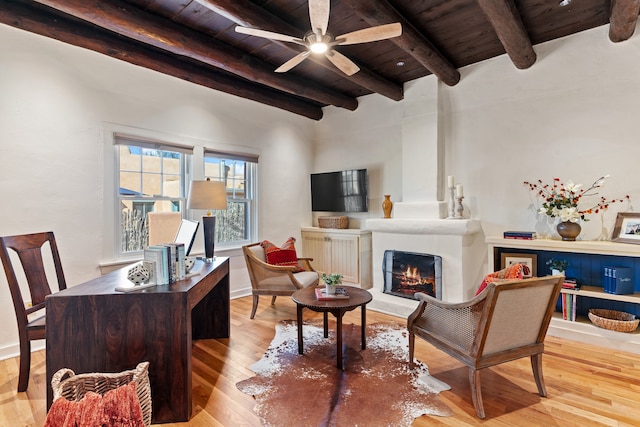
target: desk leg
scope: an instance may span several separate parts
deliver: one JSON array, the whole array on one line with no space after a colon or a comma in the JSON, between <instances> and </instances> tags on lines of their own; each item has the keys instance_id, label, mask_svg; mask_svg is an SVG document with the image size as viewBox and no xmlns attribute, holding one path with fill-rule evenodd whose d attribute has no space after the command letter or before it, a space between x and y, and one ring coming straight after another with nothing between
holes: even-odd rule
<instances>
[{"instance_id":1,"label":"desk leg","mask_svg":"<svg viewBox=\"0 0 640 427\"><path fill-rule=\"evenodd\" d=\"M342 337L343 339L342 332L342 320L344 312L340 311L335 313L337 326L336 332L337 352L337 363L336 365L338 369L343 370L343 358Z\"/></svg>"},{"instance_id":2,"label":"desk leg","mask_svg":"<svg viewBox=\"0 0 640 427\"><path fill-rule=\"evenodd\" d=\"M324 338L328 338L328 312L326 311L323 312L324 330Z\"/></svg>"},{"instance_id":3,"label":"desk leg","mask_svg":"<svg viewBox=\"0 0 640 427\"><path fill-rule=\"evenodd\" d=\"M362 305L361 308L361 346L362 350L366 349L366 305Z\"/></svg>"},{"instance_id":4,"label":"desk leg","mask_svg":"<svg viewBox=\"0 0 640 427\"><path fill-rule=\"evenodd\" d=\"M299 304L297 306L297 320L298 342L298 352L299 354L303 354L303 328L302 330L303 322L303 318L302 314L303 306Z\"/></svg>"}]
</instances>

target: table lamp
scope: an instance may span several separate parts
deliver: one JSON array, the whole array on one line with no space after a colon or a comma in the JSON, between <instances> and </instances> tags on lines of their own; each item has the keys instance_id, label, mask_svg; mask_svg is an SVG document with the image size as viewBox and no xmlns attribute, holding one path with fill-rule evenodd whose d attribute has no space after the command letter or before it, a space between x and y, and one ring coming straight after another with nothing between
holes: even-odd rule
<instances>
[{"instance_id":1,"label":"table lamp","mask_svg":"<svg viewBox=\"0 0 640 427\"><path fill-rule=\"evenodd\" d=\"M200 209L207 210L207 215L202 218L204 238L205 261L209 262L214 259L215 233L215 216L211 216L211 210L227 209L226 187L224 183L212 181L208 178L204 181L191 181L188 202L188 209Z\"/></svg>"}]
</instances>

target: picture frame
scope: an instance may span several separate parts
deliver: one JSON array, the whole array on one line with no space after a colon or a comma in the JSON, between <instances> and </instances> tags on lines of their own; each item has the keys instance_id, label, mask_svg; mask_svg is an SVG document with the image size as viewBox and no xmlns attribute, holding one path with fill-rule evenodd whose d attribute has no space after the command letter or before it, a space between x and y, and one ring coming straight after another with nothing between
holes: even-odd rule
<instances>
[{"instance_id":1,"label":"picture frame","mask_svg":"<svg viewBox=\"0 0 640 427\"><path fill-rule=\"evenodd\" d=\"M537 271L537 254L515 253L501 253L501 269L506 268L514 264L523 264L529 267L530 273L529 275L524 275L524 278L536 277Z\"/></svg>"},{"instance_id":2,"label":"picture frame","mask_svg":"<svg viewBox=\"0 0 640 427\"><path fill-rule=\"evenodd\" d=\"M612 241L617 242L635 244L640 244L640 213L634 212L617 213L616 220L612 236Z\"/></svg>"}]
</instances>

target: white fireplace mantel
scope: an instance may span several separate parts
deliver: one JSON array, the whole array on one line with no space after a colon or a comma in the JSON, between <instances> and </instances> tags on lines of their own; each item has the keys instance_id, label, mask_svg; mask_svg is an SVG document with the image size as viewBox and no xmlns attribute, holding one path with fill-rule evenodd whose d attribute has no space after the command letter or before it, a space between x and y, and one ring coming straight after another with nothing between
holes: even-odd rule
<instances>
[{"instance_id":1,"label":"white fireplace mantel","mask_svg":"<svg viewBox=\"0 0 640 427\"><path fill-rule=\"evenodd\" d=\"M462 236L477 233L481 231L481 224L479 220L475 219L400 219L390 218L388 219L367 219L363 228L376 232L388 233L411 234L434 235L441 235Z\"/></svg>"}]
</instances>

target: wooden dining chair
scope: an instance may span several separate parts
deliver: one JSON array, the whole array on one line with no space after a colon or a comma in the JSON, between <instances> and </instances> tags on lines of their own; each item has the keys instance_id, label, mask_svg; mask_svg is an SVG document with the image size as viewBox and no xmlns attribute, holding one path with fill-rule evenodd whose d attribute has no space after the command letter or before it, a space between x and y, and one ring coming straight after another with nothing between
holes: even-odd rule
<instances>
[{"instance_id":1,"label":"wooden dining chair","mask_svg":"<svg viewBox=\"0 0 640 427\"><path fill-rule=\"evenodd\" d=\"M31 340L45 339L45 297L52 293L47 275L42 251L45 244L49 244L57 281L58 290L66 289L66 283L53 231L31 234L0 237L0 258L3 264L14 306L18 326L20 347L20 364L19 371L18 392L26 391L29 379L31 354ZM31 307L26 307L17 275L24 275L30 294ZM14 268L8 249L9 247L17 253L23 272ZM41 314L36 318L32 318L34 313Z\"/></svg>"}]
</instances>

